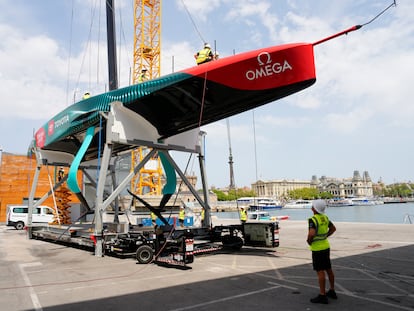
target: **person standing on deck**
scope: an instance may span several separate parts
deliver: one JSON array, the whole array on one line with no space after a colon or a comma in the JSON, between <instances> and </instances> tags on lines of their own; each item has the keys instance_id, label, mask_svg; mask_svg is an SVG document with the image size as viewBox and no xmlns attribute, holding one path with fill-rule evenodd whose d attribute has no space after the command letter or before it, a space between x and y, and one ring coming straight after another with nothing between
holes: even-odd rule
<instances>
[{"instance_id":1,"label":"person standing on deck","mask_svg":"<svg viewBox=\"0 0 414 311\"><path fill-rule=\"evenodd\" d=\"M211 48L210 44L206 43L204 44L204 48L195 54L194 57L196 60L197 65L198 65L214 60L215 57L211 49Z\"/></svg>"}]
</instances>

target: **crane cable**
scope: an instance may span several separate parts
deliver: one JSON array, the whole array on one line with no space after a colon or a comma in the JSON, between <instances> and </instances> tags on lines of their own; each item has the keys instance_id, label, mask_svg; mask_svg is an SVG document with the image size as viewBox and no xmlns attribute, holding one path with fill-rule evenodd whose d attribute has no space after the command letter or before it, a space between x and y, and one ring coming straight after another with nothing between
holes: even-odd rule
<instances>
[{"instance_id":1,"label":"crane cable","mask_svg":"<svg viewBox=\"0 0 414 311\"><path fill-rule=\"evenodd\" d=\"M183 6L187 13L187 14L189 17L194 27L203 43L205 43L206 42L203 37L197 26L194 21L191 14L188 9L184 1L185 0L181 0Z\"/></svg>"},{"instance_id":2,"label":"crane cable","mask_svg":"<svg viewBox=\"0 0 414 311\"><path fill-rule=\"evenodd\" d=\"M205 98L206 89L207 81L207 72L209 71L206 71L204 76L203 91L201 101L200 114L199 118L198 127L200 127L201 126L203 113ZM203 44L206 42L203 37L196 24L184 1L185 0L181 0L181 2L194 27L199 36L203 43Z\"/></svg>"}]
</instances>

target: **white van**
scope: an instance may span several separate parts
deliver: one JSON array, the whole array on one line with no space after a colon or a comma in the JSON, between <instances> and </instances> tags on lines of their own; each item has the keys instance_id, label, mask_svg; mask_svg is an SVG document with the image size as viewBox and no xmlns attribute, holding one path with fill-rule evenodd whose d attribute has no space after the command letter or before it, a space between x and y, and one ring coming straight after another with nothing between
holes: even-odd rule
<instances>
[{"instance_id":1,"label":"white van","mask_svg":"<svg viewBox=\"0 0 414 311\"><path fill-rule=\"evenodd\" d=\"M28 206L21 205L23 206L7 206L7 226L14 226L17 230L21 230L27 225L28 219ZM47 223L52 222L53 218L53 209L47 206L38 206L33 210L32 219L32 223Z\"/></svg>"}]
</instances>

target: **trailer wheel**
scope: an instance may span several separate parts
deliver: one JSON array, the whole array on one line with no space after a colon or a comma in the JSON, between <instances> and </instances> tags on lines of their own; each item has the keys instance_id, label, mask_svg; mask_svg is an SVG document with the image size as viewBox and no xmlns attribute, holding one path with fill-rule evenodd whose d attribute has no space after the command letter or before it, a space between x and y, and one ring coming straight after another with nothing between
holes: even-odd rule
<instances>
[{"instance_id":1,"label":"trailer wheel","mask_svg":"<svg viewBox=\"0 0 414 311\"><path fill-rule=\"evenodd\" d=\"M20 230L24 229L24 223L20 221L16 223L15 228L15 229Z\"/></svg>"},{"instance_id":2,"label":"trailer wheel","mask_svg":"<svg viewBox=\"0 0 414 311\"><path fill-rule=\"evenodd\" d=\"M236 250L240 250L242 247L244 243L242 238L237 236L227 235L222 237L222 242L223 246L232 248L232 249Z\"/></svg>"},{"instance_id":3,"label":"trailer wheel","mask_svg":"<svg viewBox=\"0 0 414 311\"><path fill-rule=\"evenodd\" d=\"M136 254L136 258L139 263L143 264L147 264L151 262L153 258L153 248L147 245L142 245L137 249Z\"/></svg>"}]
</instances>

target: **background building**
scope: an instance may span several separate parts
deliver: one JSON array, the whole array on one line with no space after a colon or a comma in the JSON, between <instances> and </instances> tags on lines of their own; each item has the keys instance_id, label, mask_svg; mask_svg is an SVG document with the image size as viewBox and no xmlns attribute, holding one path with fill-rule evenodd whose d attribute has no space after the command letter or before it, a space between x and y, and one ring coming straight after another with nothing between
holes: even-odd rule
<instances>
[{"instance_id":1,"label":"background building","mask_svg":"<svg viewBox=\"0 0 414 311\"><path fill-rule=\"evenodd\" d=\"M362 178L358 170L355 170L352 178L344 178L342 179L322 176L319 180L315 174L310 181L298 180L278 180L264 181L260 180L251 185L257 196L283 198L287 198L289 191L302 188L309 188L311 187L316 188L321 192L329 192L335 197L369 197L373 196L373 183L367 171L364 171Z\"/></svg>"},{"instance_id":2,"label":"background building","mask_svg":"<svg viewBox=\"0 0 414 311\"><path fill-rule=\"evenodd\" d=\"M303 188L315 187L315 185L311 185L311 181L297 180L288 180L284 179L282 180L262 181L260 180L252 184L252 189L258 197L266 197L287 198L288 196L288 192L292 190Z\"/></svg>"}]
</instances>

